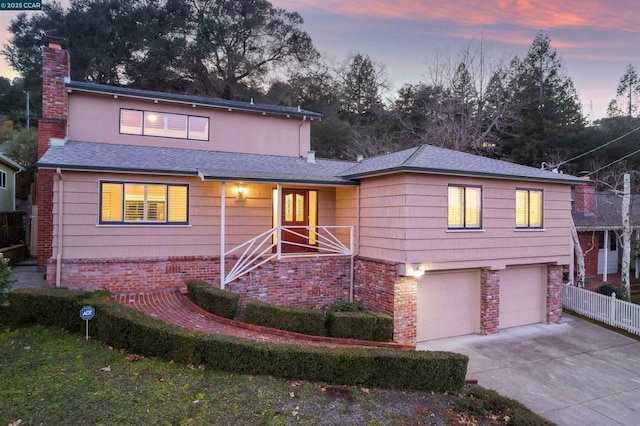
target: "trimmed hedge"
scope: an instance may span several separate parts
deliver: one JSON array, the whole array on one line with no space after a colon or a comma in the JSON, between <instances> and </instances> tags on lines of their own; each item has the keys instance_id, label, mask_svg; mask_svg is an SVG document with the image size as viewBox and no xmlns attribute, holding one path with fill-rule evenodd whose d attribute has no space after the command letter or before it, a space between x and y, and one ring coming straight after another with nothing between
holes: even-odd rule
<instances>
[{"instance_id":1,"label":"trimmed hedge","mask_svg":"<svg viewBox=\"0 0 640 426\"><path fill-rule=\"evenodd\" d=\"M245 316L245 322L252 324L295 332L310 335L327 336L326 323L326 316L323 312L316 310L288 307L274 305L258 301L250 301L246 303Z\"/></svg>"},{"instance_id":2,"label":"trimmed hedge","mask_svg":"<svg viewBox=\"0 0 640 426\"><path fill-rule=\"evenodd\" d=\"M349 338L364 340L387 342L393 340L393 319L389 316L382 314L355 312L330 312L327 317L329 335L334 337Z\"/></svg>"},{"instance_id":3,"label":"trimmed hedge","mask_svg":"<svg viewBox=\"0 0 640 426\"><path fill-rule=\"evenodd\" d=\"M468 356L444 352L425 352L357 347L330 348L317 346L273 344L226 336L205 334L170 325L99 295L89 297L88 293L65 290L30 288L9 293L9 306L0 306L0 320L5 321L10 317L14 324L44 323L63 327L73 331L81 331L84 322L79 317L80 307L88 304L96 307L96 315L91 321L89 329L92 337L114 347L125 349L131 353L196 364L202 363L218 370L243 374L269 375L279 377L349 385L359 385L432 391L457 391L464 385ZM28 312L20 313L21 308L30 308Z\"/></svg>"},{"instance_id":4,"label":"trimmed hedge","mask_svg":"<svg viewBox=\"0 0 640 426\"><path fill-rule=\"evenodd\" d=\"M239 300L239 295L235 293L215 287L210 283L203 281L192 281L187 283L188 297L197 305L203 309L218 316L226 318L233 319L237 311Z\"/></svg>"}]
</instances>

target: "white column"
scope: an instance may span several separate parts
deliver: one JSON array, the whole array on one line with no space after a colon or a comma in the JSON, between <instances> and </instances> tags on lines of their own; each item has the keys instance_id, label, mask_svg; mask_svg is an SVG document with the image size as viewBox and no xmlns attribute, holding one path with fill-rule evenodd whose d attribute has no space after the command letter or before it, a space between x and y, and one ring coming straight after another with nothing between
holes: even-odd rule
<instances>
[{"instance_id":1,"label":"white column","mask_svg":"<svg viewBox=\"0 0 640 426\"><path fill-rule=\"evenodd\" d=\"M604 234L604 259L603 282L607 282L608 280L608 253L610 248L609 231L605 229Z\"/></svg>"},{"instance_id":2,"label":"white column","mask_svg":"<svg viewBox=\"0 0 640 426\"><path fill-rule=\"evenodd\" d=\"M220 288L223 289L225 288L225 257L226 247L225 236L226 230L225 217L226 213L225 209L226 201L226 182L221 182L221 205L220 212L221 212L220 225L221 226L220 233Z\"/></svg>"},{"instance_id":3,"label":"white column","mask_svg":"<svg viewBox=\"0 0 640 426\"><path fill-rule=\"evenodd\" d=\"M635 257L635 277L636 279L640 278L640 270L639 272L640 266L640 260L637 253L636 254L634 249ZM635 245L637 245L640 240L640 229L636 229L636 234Z\"/></svg>"},{"instance_id":4,"label":"white column","mask_svg":"<svg viewBox=\"0 0 640 426\"><path fill-rule=\"evenodd\" d=\"M282 225L282 185L277 183L276 200L277 198L276 205L276 212L277 218L276 216L277 231L276 236L277 234L277 259L279 260L281 259L282 235L281 229Z\"/></svg>"}]
</instances>

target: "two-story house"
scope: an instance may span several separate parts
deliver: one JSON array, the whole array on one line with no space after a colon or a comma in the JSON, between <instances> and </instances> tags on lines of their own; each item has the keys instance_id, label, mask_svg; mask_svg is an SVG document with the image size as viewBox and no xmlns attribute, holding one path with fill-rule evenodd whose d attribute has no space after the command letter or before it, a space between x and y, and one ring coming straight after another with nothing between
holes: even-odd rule
<instances>
[{"instance_id":1,"label":"two-story house","mask_svg":"<svg viewBox=\"0 0 640 426\"><path fill-rule=\"evenodd\" d=\"M106 288L114 292L160 291L182 285L188 279L201 278L247 297L287 305L324 308L336 300L355 299L394 318L394 340L410 342L471 333L490 334L514 325L556 321L561 313L562 266L570 264L571 185L582 181L574 177L426 145L359 161L337 161L316 158L310 148L310 123L322 115L301 109L196 97L69 81L68 55L59 41L51 40L43 52L43 116L39 126L40 155L38 176L39 234L38 260L52 285L91 289Z\"/></svg>"}]
</instances>

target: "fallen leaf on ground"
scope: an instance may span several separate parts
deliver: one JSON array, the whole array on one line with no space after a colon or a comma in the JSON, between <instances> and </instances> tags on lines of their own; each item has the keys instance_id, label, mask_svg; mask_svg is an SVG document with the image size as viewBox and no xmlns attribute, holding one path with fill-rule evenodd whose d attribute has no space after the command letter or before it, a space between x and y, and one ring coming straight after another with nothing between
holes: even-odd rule
<instances>
[{"instance_id":1,"label":"fallen leaf on ground","mask_svg":"<svg viewBox=\"0 0 640 426\"><path fill-rule=\"evenodd\" d=\"M111 371L111 367L109 366L108 366L101 368L100 371L103 372L109 372Z\"/></svg>"},{"instance_id":2,"label":"fallen leaf on ground","mask_svg":"<svg viewBox=\"0 0 640 426\"><path fill-rule=\"evenodd\" d=\"M366 388L361 388L361 390L363 393L370 394L370 389Z\"/></svg>"},{"instance_id":3,"label":"fallen leaf on ground","mask_svg":"<svg viewBox=\"0 0 640 426\"><path fill-rule=\"evenodd\" d=\"M22 420L20 419L14 422L9 423L8 426L18 426L22 424Z\"/></svg>"},{"instance_id":4,"label":"fallen leaf on ground","mask_svg":"<svg viewBox=\"0 0 640 426\"><path fill-rule=\"evenodd\" d=\"M201 364L199 364L198 367L199 370L204 371L206 369L205 365Z\"/></svg>"},{"instance_id":5,"label":"fallen leaf on ground","mask_svg":"<svg viewBox=\"0 0 640 426\"><path fill-rule=\"evenodd\" d=\"M293 398L294 396L295 398L295 392L291 392L290 391L289 396Z\"/></svg>"}]
</instances>

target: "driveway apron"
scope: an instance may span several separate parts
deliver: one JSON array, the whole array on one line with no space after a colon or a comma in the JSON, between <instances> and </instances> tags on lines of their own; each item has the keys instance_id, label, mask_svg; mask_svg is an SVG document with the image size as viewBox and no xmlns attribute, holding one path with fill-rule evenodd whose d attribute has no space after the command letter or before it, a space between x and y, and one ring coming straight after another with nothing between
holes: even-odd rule
<instances>
[{"instance_id":1,"label":"driveway apron","mask_svg":"<svg viewBox=\"0 0 640 426\"><path fill-rule=\"evenodd\" d=\"M467 379L477 379L479 384L523 403L531 409L559 425L575 426L635 425L640 424L640 342L572 316L565 314L559 324L538 324L501 330L498 335L488 336L470 335L424 342L417 344L417 350L446 350L460 353L470 356Z\"/></svg>"}]
</instances>

